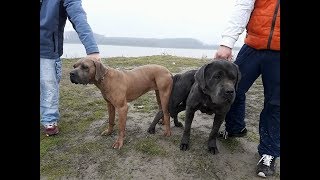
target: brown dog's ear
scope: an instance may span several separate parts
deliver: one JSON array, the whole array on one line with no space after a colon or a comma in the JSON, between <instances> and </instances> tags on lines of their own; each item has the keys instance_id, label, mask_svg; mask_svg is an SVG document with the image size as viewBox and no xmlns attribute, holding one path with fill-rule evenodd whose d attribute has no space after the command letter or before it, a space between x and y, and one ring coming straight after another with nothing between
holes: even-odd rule
<instances>
[{"instance_id":1,"label":"brown dog's ear","mask_svg":"<svg viewBox=\"0 0 320 180\"><path fill-rule=\"evenodd\" d=\"M236 82L235 86L235 90L239 89L238 88L238 85L241 79L241 73L239 69L238 64L237 66L234 62L233 65L235 66L237 73Z\"/></svg>"},{"instance_id":2,"label":"brown dog's ear","mask_svg":"<svg viewBox=\"0 0 320 180\"><path fill-rule=\"evenodd\" d=\"M95 75L95 80L97 81L101 80L106 73L107 70L101 62L102 61L94 60L93 60L95 67L96 72Z\"/></svg>"},{"instance_id":3,"label":"brown dog's ear","mask_svg":"<svg viewBox=\"0 0 320 180\"><path fill-rule=\"evenodd\" d=\"M196 81L198 82L202 90L205 90L206 86L205 75L205 71L207 67L209 64L205 64L207 65L204 65L196 72L194 76Z\"/></svg>"},{"instance_id":4,"label":"brown dog's ear","mask_svg":"<svg viewBox=\"0 0 320 180\"><path fill-rule=\"evenodd\" d=\"M73 69L74 68L78 67L83 60L84 59L80 59L73 65Z\"/></svg>"}]
</instances>

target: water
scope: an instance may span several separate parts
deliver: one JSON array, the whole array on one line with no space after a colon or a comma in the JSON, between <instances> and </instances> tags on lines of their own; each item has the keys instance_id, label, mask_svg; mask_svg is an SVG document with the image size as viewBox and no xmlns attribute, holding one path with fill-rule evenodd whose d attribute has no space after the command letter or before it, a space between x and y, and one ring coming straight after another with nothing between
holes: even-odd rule
<instances>
[{"instance_id":1,"label":"water","mask_svg":"<svg viewBox=\"0 0 320 180\"><path fill-rule=\"evenodd\" d=\"M98 45L100 52L100 56L103 58L124 56L122 57L137 57L141 56L164 55L170 55L183 57L202 58L213 58L216 51L217 50L195 49L184 49L168 48L146 47L121 46L105 45ZM85 49L83 45L81 44L64 44L64 53L61 58L78 58L85 57L86 55ZM234 54L235 54L239 51L233 50Z\"/></svg>"}]
</instances>

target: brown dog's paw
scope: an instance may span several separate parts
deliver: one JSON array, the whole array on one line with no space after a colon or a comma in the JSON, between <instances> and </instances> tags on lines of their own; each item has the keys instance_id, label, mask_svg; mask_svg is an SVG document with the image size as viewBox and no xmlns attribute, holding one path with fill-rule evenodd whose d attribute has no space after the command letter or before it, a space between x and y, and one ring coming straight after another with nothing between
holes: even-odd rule
<instances>
[{"instance_id":1,"label":"brown dog's paw","mask_svg":"<svg viewBox=\"0 0 320 180\"><path fill-rule=\"evenodd\" d=\"M171 131L165 131L164 134L164 136L168 136L167 137L171 136L172 132L171 134Z\"/></svg>"},{"instance_id":2,"label":"brown dog's paw","mask_svg":"<svg viewBox=\"0 0 320 180\"><path fill-rule=\"evenodd\" d=\"M107 136L111 134L112 134L112 130L106 129L108 130L104 130L101 134L103 136Z\"/></svg>"},{"instance_id":3,"label":"brown dog's paw","mask_svg":"<svg viewBox=\"0 0 320 180\"><path fill-rule=\"evenodd\" d=\"M123 145L123 140L118 140L120 139L116 140L115 143L111 146L115 149L120 149Z\"/></svg>"}]
</instances>

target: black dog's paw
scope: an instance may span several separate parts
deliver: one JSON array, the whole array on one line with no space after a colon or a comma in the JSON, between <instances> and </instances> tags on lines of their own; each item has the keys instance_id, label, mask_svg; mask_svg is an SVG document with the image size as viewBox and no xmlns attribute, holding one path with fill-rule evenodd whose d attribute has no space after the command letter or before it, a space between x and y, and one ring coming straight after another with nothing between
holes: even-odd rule
<instances>
[{"instance_id":1,"label":"black dog's paw","mask_svg":"<svg viewBox=\"0 0 320 180\"><path fill-rule=\"evenodd\" d=\"M218 148L216 147L208 147L209 152L214 155L219 153Z\"/></svg>"},{"instance_id":2,"label":"black dog's paw","mask_svg":"<svg viewBox=\"0 0 320 180\"><path fill-rule=\"evenodd\" d=\"M175 122L175 126L178 127L183 127L183 124L181 122L177 122L176 124Z\"/></svg>"},{"instance_id":3,"label":"black dog's paw","mask_svg":"<svg viewBox=\"0 0 320 180\"><path fill-rule=\"evenodd\" d=\"M155 134L155 128L149 128L148 131L149 134Z\"/></svg>"},{"instance_id":4,"label":"black dog's paw","mask_svg":"<svg viewBox=\"0 0 320 180\"><path fill-rule=\"evenodd\" d=\"M185 151L187 151L189 148L189 144L185 143L181 143L180 146L180 150Z\"/></svg>"}]
</instances>

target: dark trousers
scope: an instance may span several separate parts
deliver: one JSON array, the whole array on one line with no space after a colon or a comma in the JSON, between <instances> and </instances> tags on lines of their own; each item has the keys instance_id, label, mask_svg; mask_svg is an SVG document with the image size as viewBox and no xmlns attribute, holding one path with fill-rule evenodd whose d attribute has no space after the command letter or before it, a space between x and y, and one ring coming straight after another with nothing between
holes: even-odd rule
<instances>
[{"instance_id":1,"label":"dark trousers","mask_svg":"<svg viewBox=\"0 0 320 180\"><path fill-rule=\"evenodd\" d=\"M260 155L265 154L271 155L276 157L280 157L280 51L264 50L257 50L246 45L244 45L239 52L235 62L239 67L242 76L236 94L235 100L231 108L226 117L226 131L229 133L239 133L245 126L245 113L246 93L257 78L261 75L264 89L264 106L260 116L259 127L260 143L258 147L258 151Z\"/></svg>"}]
</instances>

